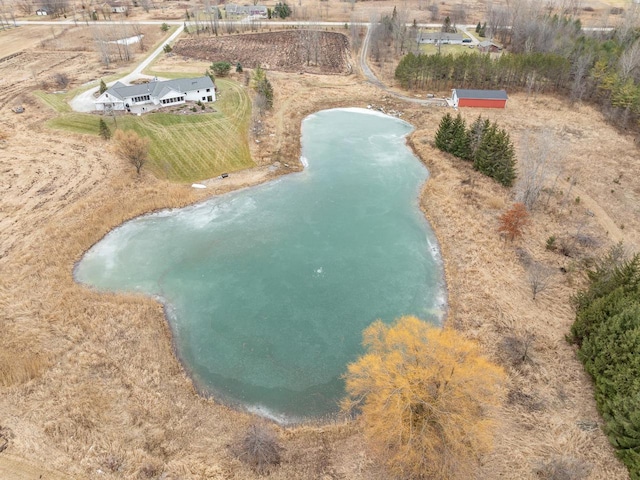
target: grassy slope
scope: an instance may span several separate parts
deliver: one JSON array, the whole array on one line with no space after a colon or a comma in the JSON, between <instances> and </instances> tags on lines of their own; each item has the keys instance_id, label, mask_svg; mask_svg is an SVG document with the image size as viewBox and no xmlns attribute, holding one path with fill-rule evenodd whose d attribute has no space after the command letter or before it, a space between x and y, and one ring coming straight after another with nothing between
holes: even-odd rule
<instances>
[{"instance_id":1,"label":"grassy slope","mask_svg":"<svg viewBox=\"0 0 640 480\"><path fill-rule=\"evenodd\" d=\"M130 116L121 116L117 118L117 127L125 130L132 129L151 140L149 168L159 177L186 182L214 177L223 172L234 171L254 166L250 153L247 140L251 104L244 87L233 81L218 79L218 99L214 106L217 112L210 114L186 115L163 113L152 113L140 117ZM47 123L48 127L84 134L98 135L99 116L72 112L62 97L40 93L38 97L61 114ZM106 119L112 130L116 127L111 119Z\"/></svg>"}]
</instances>

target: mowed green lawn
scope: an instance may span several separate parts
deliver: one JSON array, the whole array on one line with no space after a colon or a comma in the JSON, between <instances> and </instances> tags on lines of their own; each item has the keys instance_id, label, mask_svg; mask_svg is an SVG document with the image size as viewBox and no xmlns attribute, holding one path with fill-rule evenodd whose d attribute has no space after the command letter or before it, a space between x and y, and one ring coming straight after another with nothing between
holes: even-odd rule
<instances>
[{"instance_id":1,"label":"mowed green lawn","mask_svg":"<svg viewBox=\"0 0 640 480\"><path fill-rule=\"evenodd\" d=\"M251 103L245 88L236 82L223 79L216 79L218 90L217 102L208 105L216 109L215 113L181 115L169 113L151 113L141 116L125 115L117 117L117 128L125 130L132 129L142 136L150 139L149 161L145 167L151 170L159 177L177 181L189 182L214 177L224 172L231 172L255 166L248 147L248 131L250 119ZM115 126L113 118L96 115L70 112L65 102L58 99L52 99L50 95L41 93L37 95L61 114L47 123L48 127L84 134L99 135L99 120L103 117L113 132ZM189 104L180 110L188 110L193 104Z\"/></svg>"}]
</instances>

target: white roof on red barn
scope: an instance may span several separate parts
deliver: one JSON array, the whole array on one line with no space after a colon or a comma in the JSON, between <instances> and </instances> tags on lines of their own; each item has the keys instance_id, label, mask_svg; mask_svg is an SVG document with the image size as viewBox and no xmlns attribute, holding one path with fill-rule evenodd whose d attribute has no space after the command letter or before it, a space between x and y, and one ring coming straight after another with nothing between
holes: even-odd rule
<instances>
[{"instance_id":1,"label":"white roof on red barn","mask_svg":"<svg viewBox=\"0 0 640 480\"><path fill-rule=\"evenodd\" d=\"M460 99L480 99L503 100L509 99L505 90L485 90L463 89L454 89L456 96Z\"/></svg>"}]
</instances>

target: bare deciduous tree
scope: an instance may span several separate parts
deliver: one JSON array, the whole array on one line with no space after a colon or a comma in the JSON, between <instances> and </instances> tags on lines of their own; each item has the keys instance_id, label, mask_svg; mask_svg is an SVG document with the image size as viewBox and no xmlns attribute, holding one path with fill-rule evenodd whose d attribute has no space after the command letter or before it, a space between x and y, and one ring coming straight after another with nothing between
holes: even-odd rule
<instances>
[{"instance_id":1,"label":"bare deciduous tree","mask_svg":"<svg viewBox=\"0 0 640 480\"><path fill-rule=\"evenodd\" d=\"M360 48L362 42L361 35L362 28L357 24L358 20L352 12L349 26L351 41L351 45L354 52L358 52Z\"/></svg>"},{"instance_id":2,"label":"bare deciduous tree","mask_svg":"<svg viewBox=\"0 0 640 480\"><path fill-rule=\"evenodd\" d=\"M122 130L117 130L114 136L115 144L114 148L116 154L134 166L138 175L140 174L141 169L148 159L149 139L141 137L133 130L124 131Z\"/></svg>"},{"instance_id":3,"label":"bare deciduous tree","mask_svg":"<svg viewBox=\"0 0 640 480\"><path fill-rule=\"evenodd\" d=\"M101 61L106 67L109 67L111 63L111 58L109 49L109 45L106 38L105 33L102 26L96 25L92 25L91 30Z\"/></svg>"},{"instance_id":4,"label":"bare deciduous tree","mask_svg":"<svg viewBox=\"0 0 640 480\"><path fill-rule=\"evenodd\" d=\"M34 5L32 1L30 0L19 0L17 3L17 7L22 14L27 15L31 15L33 12Z\"/></svg>"},{"instance_id":5,"label":"bare deciduous tree","mask_svg":"<svg viewBox=\"0 0 640 480\"><path fill-rule=\"evenodd\" d=\"M138 23L137 23L130 24L134 34L134 35L138 37L138 43L140 52L145 52L146 48L142 26Z\"/></svg>"},{"instance_id":6,"label":"bare deciduous tree","mask_svg":"<svg viewBox=\"0 0 640 480\"><path fill-rule=\"evenodd\" d=\"M527 272L529 284L531 288L533 300L535 300L538 294L546 290L551 286L553 279L553 271L548 267L538 262L533 261L529 267Z\"/></svg>"},{"instance_id":7,"label":"bare deciduous tree","mask_svg":"<svg viewBox=\"0 0 640 480\"><path fill-rule=\"evenodd\" d=\"M524 363L533 361L531 355L532 348L535 340L535 335L526 329L524 332L518 332L505 336L500 343L500 349L506 360L514 366L518 366Z\"/></svg>"},{"instance_id":8,"label":"bare deciduous tree","mask_svg":"<svg viewBox=\"0 0 640 480\"><path fill-rule=\"evenodd\" d=\"M151 0L139 0L139 3L140 5L147 14L150 11L152 4Z\"/></svg>"},{"instance_id":9,"label":"bare deciduous tree","mask_svg":"<svg viewBox=\"0 0 640 480\"><path fill-rule=\"evenodd\" d=\"M433 20L437 18L439 14L439 8L437 3L433 2L428 5L427 8L431 15L431 20Z\"/></svg>"},{"instance_id":10,"label":"bare deciduous tree","mask_svg":"<svg viewBox=\"0 0 640 480\"><path fill-rule=\"evenodd\" d=\"M564 147L553 133L547 129L536 133L525 132L521 138L519 157L519 176L516 186L516 200L524 204L529 212L534 209L544 188L552 176L557 177L561 168Z\"/></svg>"},{"instance_id":11,"label":"bare deciduous tree","mask_svg":"<svg viewBox=\"0 0 640 480\"><path fill-rule=\"evenodd\" d=\"M640 79L640 39L637 39L632 45L624 51L620 57L619 64L619 70L621 77L625 80L629 78Z\"/></svg>"}]
</instances>

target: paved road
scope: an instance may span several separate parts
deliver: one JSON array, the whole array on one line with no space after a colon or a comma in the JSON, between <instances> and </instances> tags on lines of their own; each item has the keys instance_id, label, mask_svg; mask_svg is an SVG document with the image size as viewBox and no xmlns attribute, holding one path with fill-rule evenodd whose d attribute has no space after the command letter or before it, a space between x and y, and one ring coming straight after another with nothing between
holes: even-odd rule
<instances>
[{"instance_id":1,"label":"paved road","mask_svg":"<svg viewBox=\"0 0 640 480\"><path fill-rule=\"evenodd\" d=\"M367 34L364 41L359 58L360 67L368 82L401 100L426 105L435 105L444 106L448 105L447 100L434 98L430 99L421 99L400 94L392 90L377 78L368 65L367 60L367 53L369 45L371 32L371 22L350 22L367 28ZM164 21L150 21L120 21L116 23L160 25L165 23L179 26L175 33L160 47L150 55L131 73L120 79L122 83L127 83L138 78L144 77L141 72L161 53L165 44L175 39L184 29L184 22L168 20ZM83 112L88 112L94 110L93 95L99 87L95 87L77 96L70 103L73 110ZM344 26L344 22L281 21L265 20L265 24L272 26L318 26L329 27ZM17 26L24 25L75 25L80 23L71 19L54 21L44 20L34 20L30 21L24 20L14 22ZM472 39L471 45L477 45L480 40L468 29L475 29L476 25L458 25L460 29ZM440 28L442 24L418 24L418 28ZM582 28L586 31L610 31L612 28ZM111 21L91 21L90 25L115 24ZM218 22L221 27L225 26L227 22L222 20ZM238 24L235 21L229 23Z\"/></svg>"},{"instance_id":2,"label":"paved road","mask_svg":"<svg viewBox=\"0 0 640 480\"><path fill-rule=\"evenodd\" d=\"M181 34L184 29L184 24L180 24L175 32L153 52L149 55L131 72L117 81L127 84L139 78L152 78L142 74L142 71L148 67L163 51L165 45L173 41ZM97 86L79 94L69 102L72 109L78 112L90 112L95 110L94 95L98 90L100 86ZM114 85L115 81L109 83L108 86Z\"/></svg>"}]
</instances>

